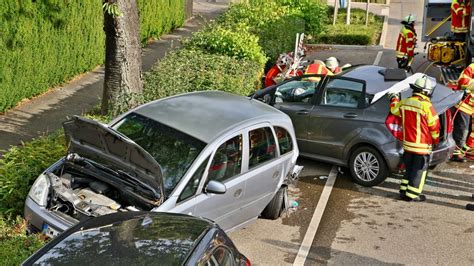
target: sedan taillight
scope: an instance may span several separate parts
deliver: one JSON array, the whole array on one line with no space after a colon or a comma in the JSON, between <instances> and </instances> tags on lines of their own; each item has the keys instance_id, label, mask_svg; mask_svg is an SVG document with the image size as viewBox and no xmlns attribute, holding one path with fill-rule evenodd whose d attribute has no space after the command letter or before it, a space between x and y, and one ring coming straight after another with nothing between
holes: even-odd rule
<instances>
[{"instance_id":1,"label":"sedan taillight","mask_svg":"<svg viewBox=\"0 0 474 266\"><path fill-rule=\"evenodd\" d=\"M445 111L446 123L446 131L448 134L453 132L453 119L452 114L450 109L447 109L446 113Z\"/></svg>"},{"instance_id":2,"label":"sedan taillight","mask_svg":"<svg viewBox=\"0 0 474 266\"><path fill-rule=\"evenodd\" d=\"M387 127L387 128L394 137L399 140L403 140L402 120L401 119L399 116L396 116L390 113L387 117L385 123Z\"/></svg>"}]
</instances>

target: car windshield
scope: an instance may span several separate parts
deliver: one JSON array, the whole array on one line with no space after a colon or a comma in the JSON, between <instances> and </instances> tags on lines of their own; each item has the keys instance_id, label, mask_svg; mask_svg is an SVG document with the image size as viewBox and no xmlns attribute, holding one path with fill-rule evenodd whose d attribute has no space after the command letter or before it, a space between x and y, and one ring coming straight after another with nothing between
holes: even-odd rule
<instances>
[{"instance_id":1,"label":"car windshield","mask_svg":"<svg viewBox=\"0 0 474 266\"><path fill-rule=\"evenodd\" d=\"M176 186L193 162L205 146L205 143L189 135L160 123L151 119L135 113L131 113L114 125L114 129L128 137L147 151L160 165L162 169L164 190L166 195L170 194Z\"/></svg>"},{"instance_id":2,"label":"car windshield","mask_svg":"<svg viewBox=\"0 0 474 266\"><path fill-rule=\"evenodd\" d=\"M208 230L208 224L203 221L195 220L188 222L182 219L154 219L150 217L145 217L141 219L132 219L89 229L80 230L69 235L54 246L32 264L37 265L159 265L182 265L194 247Z\"/></svg>"}]
</instances>

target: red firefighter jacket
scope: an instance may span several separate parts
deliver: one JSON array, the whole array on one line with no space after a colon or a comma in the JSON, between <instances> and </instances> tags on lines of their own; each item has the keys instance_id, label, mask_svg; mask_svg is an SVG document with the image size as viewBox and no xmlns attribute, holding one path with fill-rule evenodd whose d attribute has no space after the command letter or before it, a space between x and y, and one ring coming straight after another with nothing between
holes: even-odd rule
<instances>
[{"instance_id":1,"label":"red firefighter jacket","mask_svg":"<svg viewBox=\"0 0 474 266\"><path fill-rule=\"evenodd\" d=\"M470 65L463 70L458 80L458 84L457 89L460 90L465 90L467 94L467 97L462 100L464 101L462 101L456 105L456 108L459 108L459 110L469 115L473 115L474 111L474 90L471 90L468 88L472 80L474 73L474 63L471 63Z\"/></svg>"},{"instance_id":2,"label":"red firefighter jacket","mask_svg":"<svg viewBox=\"0 0 474 266\"><path fill-rule=\"evenodd\" d=\"M330 75L334 75L325 65L316 63L317 64L313 63L313 64L308 65L307 70L306 68L305 74L311 74ZM319 82L320 78L321 77L309 77L311 78L307 78L312 81Z\"/></svg>"},{"instance_id":3,"label":"red firefighter jacket","mask_svg":"<svg viewBox=\"0 0 474 266\"><path fill-rule=\"evenodd\" d=\"M422 94L415 93L412 97L404 99L400 102L397 97L392 98L390 109L392 114L402 117L403 147L406 152L423 155L431 153L432 145L439 143L440 125L438 116L428 97Z\"/></svg>"},{"instance_id":4,"label":"red firefighter jacket","mask_svg":"<svg viewBox=\"0 0 474 266\"><path fill-rule=\"evenodd\" d=\"M474 149L474 119L472 116L471 119L471 131L469 136L466 142L466 145L472 149Z\"/></svg>"},{"instance_id":5,"label":"red firefighter jacket","mask_svg":"<svg viewBox=\"0 0 474 266\"><path fill-rule=\"evenodd\" d=\"M451 6L451 31L455 33L467 33L468 31L469 24L471 13L471 7L470 0L461 1L463 2L461 4L459 0L453 0Z\"/></svg>"},{"instance_id":6,"label":"red firefighter jacket","mask_svg":"<svg viewBox=\"0 0 474 266\"><path fill-rule=\"evenodd\" d=\"M397 58L401 58L405 56L412 57L414 56L414 51L415 45L417 40L416 37L417 36L414 28L408 25L404 25L401 29L401 30L398 37L396 49L396 56Z\"/></svg>"}]
</instances>

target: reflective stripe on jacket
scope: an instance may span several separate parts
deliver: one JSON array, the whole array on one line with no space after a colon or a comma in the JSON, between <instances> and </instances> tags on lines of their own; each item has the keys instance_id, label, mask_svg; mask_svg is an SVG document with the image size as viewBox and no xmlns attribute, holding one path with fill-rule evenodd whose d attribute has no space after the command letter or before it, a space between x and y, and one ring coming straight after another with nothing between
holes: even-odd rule
<instances>
[{"instance_id":1,"label":"reflective stripe on jacket","mask_svg":"<svg viewBox=\"0 0 474 266\"><path fill-rule=\"evenodd\" d=\"M474 72L474 63L472 63L462 71L459 78L457 82L458 86L458 90L465 90L470 83L472 79Z\"/></svg>"},{"instance_id":2,"label":"reflective stripe on jacket","mask_svg":"<svg viewBox=\"0 0 474 266\"><path fill-rule=\"evenodd\" d=\"M456 105L456 109L457 108L461 111L471 116L474 114L474 91L470 91L472 92L466 96L463 100Z\"/></svg>"},{"instance_id":3,"label":"reflective stripe on jacket","mask_svg":"<svg viewBox=\"0 0 474 266\"><path fill-rule=\"evenodd\" d=\"M402 27L398 37L396 49L396 56L397 58L401 58L405 56L406 54L409 58L414 56L414 50L416 42L416 33L414 29L406 25Z\"/></svg>"},{"instance_id":4,"label":"reflective stripe on jacket","mask_svg":"<svg viewBox=\"0 0 474 266\"><path fill-rule=\"evenodd\" d=\"M458 0L453 0L451 6L450 10L451 14L451 31L455 33L467 33L469 25L470 16L471 10L471 4L461 3L460 4Z\"/></svg>"},{"instance_id":5,"label":"reflective stripe on jacket","mask_svg":"<svg viewBox=\"0 0 474 266\"><path fill-rule=\"evenodd\" d=\"M422 155L431 153L432 145L439 142L440 127L439 118L428 97L419 93L415 93L412 97L400 101L395 97L391 100L390 109L391 113L402 118L403 142L403 147L405 151Z\"/></svg>"},{"instance_id":6,"label":"reflective stripe on jacket","mask_svg":"<svg viewBox=\"0 0 474 266\"><path fill-rule=\"evenodd\" d=\"M334 75L327 67L321 64L313 64L315 63L308 65L307 70L306 68L305 74L310 74L329 75ZM309 77L308 79L311 81L319 82L320 78L321 77Z\"/></svg>"}]
</instances>

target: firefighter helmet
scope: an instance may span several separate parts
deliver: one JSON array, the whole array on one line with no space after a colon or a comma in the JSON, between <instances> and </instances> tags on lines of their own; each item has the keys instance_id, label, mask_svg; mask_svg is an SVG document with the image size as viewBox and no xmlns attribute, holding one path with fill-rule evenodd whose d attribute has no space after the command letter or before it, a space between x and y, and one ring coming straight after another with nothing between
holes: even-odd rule
<instances>
[{"instance_id":1,"label":"firefighter helmet","mask_svg":"<svg viewBox=\"0 0 474 266\"><path fill-rule=\"evenodd\" d=\"M423 76L419 78L412 84L410 84L410 86L414 91L415 92L422 93L427 96L429 96L432 94L433 88L431 80L425 75L423 75Z\"/></svg>"},{"instance_id":2,"label":"firefighter helmet","mask_svg":"<svg viewBox=\"0 0 474 266\"><path fill-rule=\"evenodd\" d=\"M416 19L415 15L411 14L407 15L409 16L404 17L403 22L407 23L408 24L414 23Z\"/></svg>"},{"instance_id":3,"label":"firefighter helmet","mask_svg":"<svg viewBox=\"0 0 474 266\"><path fill-rule=\"evenodd\" d=\"M330 57L326 59L324 63L325 63L326 67L327 67L332 70L333 70L339 66L339 63L337 58L333 57Z\"/></svg>"}]
</instances>

